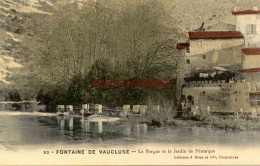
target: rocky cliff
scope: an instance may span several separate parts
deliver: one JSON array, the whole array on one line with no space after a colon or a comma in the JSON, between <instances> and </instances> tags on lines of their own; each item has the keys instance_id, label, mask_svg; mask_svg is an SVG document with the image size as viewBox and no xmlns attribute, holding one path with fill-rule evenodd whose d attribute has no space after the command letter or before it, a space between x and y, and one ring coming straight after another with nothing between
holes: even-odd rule
<instances>
[{"instance_id":1,"label":"rocky cliff","mask_svg":"<svg viewBox=\"0 0 260 166\"><path fill-rule=\"evenodd\" d=\"M84 2L84 0L1 0L0 3L0 85L6 85L10 84L10 76L23 67L20 57L22 53L20 49L20 44L34 35L28 26L21 26L24 20L29 21L31 16L37 14L50 15L52 14L48 9L57 7L57 4L66 3L76 3L81 6ZM173 17L183 30L185 32L199 28L204 21L205 23L204 27L208 30L222 30L224 25L230 24L231 29L233 28L235 23L235 17L230 13L234 6L236 6L238 10L252 9L252 6L260 5L260 0L173 0L169 4L173 6L172 15Z\"/></svg>"}]
</instances>

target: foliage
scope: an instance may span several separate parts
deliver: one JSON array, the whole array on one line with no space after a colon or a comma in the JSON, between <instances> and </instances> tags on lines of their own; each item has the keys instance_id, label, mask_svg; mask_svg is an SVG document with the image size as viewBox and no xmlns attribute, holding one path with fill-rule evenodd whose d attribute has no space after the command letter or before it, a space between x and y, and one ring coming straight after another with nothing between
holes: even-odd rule
<instances>
[{"instance_id":1,"label":"foliage","mask_svg":"<svg viewBox=\"0 0 260 166\"><path fill-rule=\"evenodd\" d=\"M19 92L16 90L12 90L14 91L10 91L8 94L8 98L7 96L6 100L13 101L21 101L21 97Z\"/></svg>"},{"instance_id":2,"label":"foliage","mask_svg":"<svg viewBox=\"0 0 260 166\"><path fill-rule=\"evenodd\" d=\"M48 16L43 18L44 22L39 22L35 26L40 28L35 28L35 36L23 45L24 49L26 71L28 72L26 84L31 86L32 89L41 89L37 97L38 100L45 104L49 104L53 105L59 103L73 104L77 105L83 103L99 103L111 106L116 106L126 104L146 104L148 95L162 95L167 99L176 100L176 80L172 80L170 87L164 88L144 88L138 87L134 88L114 87L109 88L91 87L95 79L139 79L146 80L151 78L160 79L171 79L176 72L178 58L174 44L177 42L175 37L179 32L162 5L157 0L152 1L133 1L129 2L123 1L115 6L106 2L89 3L83 6L79 11L77 6L63 6L63 10L55 11L52 17Z\"/></svg>"},{"instance_id":3,"label":"foliage","mask_svg":"<svg viewBox=\"0 0 260 166\"><path fill-rule=\"evenodd\" d=\"M148 119L151 121L159 123L161 125L165 125L169 124L173 121L176 114L176 108L174 102L171 100L167 100L164 98L159 96L158 98L150 97L149 96L148 103L147 119ZM160 106L159 107L159 112L152 108L156 105Z\"/></svg>"},{"instance_id":4,"label":"foliage","mask_svg":"<svg viewBox=\"0 0 260 166\"><path fill-rule=\"evenodd\" d=\"M223 129L240 130L259 130L260 128L260 122L258 121L253 120L237 119L229 119L231 118L224 119L219 117L206 114L202 114L204 115L199 115L196 117L199 121L204 122L208 125L214 127Z\"/></svg>"}]
</instances>

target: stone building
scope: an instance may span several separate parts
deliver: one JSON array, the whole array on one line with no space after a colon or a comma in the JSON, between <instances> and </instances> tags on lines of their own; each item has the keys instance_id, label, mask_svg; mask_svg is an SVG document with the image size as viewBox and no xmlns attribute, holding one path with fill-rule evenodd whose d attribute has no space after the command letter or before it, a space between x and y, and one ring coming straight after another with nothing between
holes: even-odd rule
<instances>
[{"instance_id":1,"label":"stone building","mask_svg":"<svg viewBox=\"0 0 260 166\"><path fill-rule=\"evenodd\" d=\"M244 74L245 81L249 83L249 95L250 103L251 107L253 107L258 111L260 108L257 107L260 106L260 48L244 48L243 50L242 48L243 56L242 65L242 69L239 71Z\"/></svg>"},{"instance_id":2,"label":"stone building","mask_svg":"<svg viewBox=\"0 0 260 166\"><path fill-rule=\"evenodd\" d=\"M188 43L181 43L177 44L177 49L185 49L185 75L192 71L197 70L204 67L208 67L213 65L217 66L234 65L241 64L241 57L240 51L243 45L244 41L244 37L240 32L234 31L202 31L198 32L189 32L189 38ZM225 49L225 51L222 50Z\"/></svg>"},{"instance_id":3,"label":"stone building","mask_svg":"<svg viewBox=\"0 0 260 166\"><path fill-rule=\"evenodd\" d=\"M195 110L206 111L213 113L229 115L241 115L241 117L252 117L256 118L259 112L260 116L260 31L260 12L257 7L253 7L253 10L239 11L234 10L232 13L236 18L236 31L201 31L189 32L189 40L185 43L179 43L176 47L183 56L183 60L185 64L183 68L185 84L182 90L182 106L189 111Z\"/></svg>"},{"instance_id":4,"label":"stone building","mask_svg":"<svg viewBox=\"0 0 260 166\"><path fill-rule=\"evenodd\" d=\"M253 10L237 11L234 7L234 11L231 13L236 16L236 31L240 31L244 36L245 37L245 41L244 43L245 47L255 48L256 47L260 47L260 11L259 11L257 6L255 6L254 5Z\"/></svg>"}]
</instances>

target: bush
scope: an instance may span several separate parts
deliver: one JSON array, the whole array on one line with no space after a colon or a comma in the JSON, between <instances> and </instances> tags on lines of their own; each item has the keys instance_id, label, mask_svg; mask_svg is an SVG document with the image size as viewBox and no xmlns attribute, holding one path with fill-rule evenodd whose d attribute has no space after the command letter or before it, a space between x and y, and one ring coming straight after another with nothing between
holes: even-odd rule
<instances>
[{"instance_id":1,"label":"bush","mask_svg":"<svg viewBox=\"0 0 260 166\"><path fill-rule=\"evenodd\" d=\"M149 97L147 102L148 108L147 119L155 123L158 123L158 125L164 125L169 124L173 121L175 116L176 116L176 108L173 100L168 100L162 97L163 96L160 96L156 97ZM160 109L160 111L158 112L155 110L153 108L154 105L159 105Z\"/></svg>"},{"instance_id":2,"label":"bush","mask_svg":"<svg viewBox=\"0 0 260 166\"><path fill-rule=\"evenodd\" d=\"M204 122L208 125L214 127L220 128L223 129L240 130L259 130L260 128L260 122L258 121L251 120L239 119L228 118L226 119L215 116L214 116L207 114L200 114L202 115L197 115L196 118L198 120Z\"/></svg>"},{"instance_id":3,"label":"bush","mask_svg":"<svg viewBox=\"0 0 260 166\"><path fill-rule=\"evenodd\" d=\"M12 91L8 93L8 96L6 100L15 101L21 101L20 93L17 91Z\"/></svg>"}]
</instances>

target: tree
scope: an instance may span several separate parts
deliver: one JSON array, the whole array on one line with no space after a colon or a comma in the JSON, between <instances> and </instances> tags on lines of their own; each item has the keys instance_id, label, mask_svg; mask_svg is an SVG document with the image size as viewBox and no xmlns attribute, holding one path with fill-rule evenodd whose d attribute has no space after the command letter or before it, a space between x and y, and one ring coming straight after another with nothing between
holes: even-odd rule
<instances>
[{"instance_id":1,"label":"tree","mask_svg":"<svg viewBox=\"0 0 260 166\"><path fill-rule=\"evenodd\" d=\"M74 6L69 7L65 6L64 9L69 9L67 14L62 15L65 10L56 11L50 22L45 19L46 23L41 25L42 32L36 36L39 46L33 52L35 56L28 61L28 68L32 71L30 79L38 89L42 89L49 94L52 90L56 91L58 87L66 91L67 97L64 101L78 103L85 101L102 102L117 102L121 104L126 101L134 103L145 102L148 94L167 93L168 98L169 97L169 89L162 90L158 89L139 88L131 89L94 89L82 84L81 80L86 81L91 79L104 77L125 78L129 79L136 78L145 80L150 78L163 79L167 78L171 79L176 72L177 60L176 56L175 45L179 32L177 28L171 20L169 15L160 2L156 0L148 1L119 1L115 4L108 4L104 1L100 1L96 3L91 3L87 1L85 6L80 10L76 10ZM175 88L171 88L170 92L174 94ZM90 99L88 95L96 95ZM26 47L29 51L27 53L31 53L30 48ZM50 29L46 28L52 23ZM53 19L59 17L60 19Z\"/></svg>"}]
</instances>

